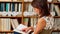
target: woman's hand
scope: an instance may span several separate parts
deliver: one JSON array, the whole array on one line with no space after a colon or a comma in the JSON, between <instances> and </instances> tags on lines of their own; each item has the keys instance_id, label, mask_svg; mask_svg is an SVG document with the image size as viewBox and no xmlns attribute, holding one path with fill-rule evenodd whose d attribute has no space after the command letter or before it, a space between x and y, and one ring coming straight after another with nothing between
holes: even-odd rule
<instances>
[{"instance_id":1,"label":"woman's hand","mask_svg":"<svg viewBox=\"0 0 60 34\"><path fill-rule=\"evenodd\" d=\"M23 28L22 31L27 32L30 30L34 31L33 30L33 27L29 27L27 28Z\"/></svg>"}]
</instances>

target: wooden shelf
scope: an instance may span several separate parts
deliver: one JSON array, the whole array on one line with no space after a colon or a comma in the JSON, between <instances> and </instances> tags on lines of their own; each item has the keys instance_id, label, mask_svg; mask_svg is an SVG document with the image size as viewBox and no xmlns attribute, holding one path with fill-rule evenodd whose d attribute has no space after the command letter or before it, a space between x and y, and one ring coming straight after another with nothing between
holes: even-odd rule
<instances>
[{"instance_id":1,"label":"wooden shelf","mask_svg":"<svg viewBox=\"0 0 60 34\"><path fill-rule=\"evenodd\" d=\"M1 18L22 18L22 16L18 17L9 17L5 16L7 17L0 17Z\"/></svg>"},{"instance_id":2,"label":"wooden shelf","mask_svg":"<svg viewBox=\"0 0 60 34\"><path fill-rule=\"evenodd\" d=\"M0 2L5 3L14 3L12 2L17 3L22 3L22 1L0 1Z\"/></svg>"},{"instance_id":3,"label":"wooden shelf","mask_svg":"<svg viewBox=\"0 0 60 34\"><path fill-rule=\"evenodd\" d=\"M14 31L0 31L0 33L12 33Z\"/></svg>"},{"instance_id":4,"label":"wooden shelf","mask_svg":"<svg viewBox=\"0 0 60 34\"><path fill-rule=\"evenodd\" d=\"M60 2L48 2L48 4L51 3L56 4L60 4Z\"/></svg>"},{"instance_id":5,"label":"wooden shelf","mask_svg":"<svg viewBox=\"0 0 60 34\"><path fill-rule=\"evenodd\" d=\"M51 32L60 32L60 30L54 30Z\"/></svg>"},{"instance_id":6,"label":"wooden shelf","mask_svg":"<svg viewBox=\"0 0 60 34\"><path fill-rule=\"evenodd\" d=\"M27 16L25 17L24 15L24 18L38 18L40 16Z\"/></svg>"},{"instance_id":7,"label":"wooden shelf","mask_svg":"<svg viewBox=\"0 0 60 34\"><path fill-rule=\"evenodd\" d=\"M48 4L51 3L56 4L60 4L60 2L47 2ZM32 3L30 2L23 2L26 3Z\"/></svg>"},{"instance_id":8,"label":"wooden shelf","mask_svg":"<svg viewBox=\"0 0 60 34\"><path fill-rule=\"evenodd\" d=\"M35 18L40 16L24 16L24 18ZM52 18L60 18L60 16L55 16Z\"/></svg>"},{"instance_id":9,"label":"wooden shelf","mask_svg":"<svg viewBox=\"0 0 60 34\"><path fill-rule=\"evenodd\" d=\"M14 17L10 17L6 16L4 17L0 17L1 18L23 18L21 17L28 18L38 18L40 16L26 16ZM60 16L54 16L54 18L60 18Z\"/></svg>"},{"instance_id":10,"label":"wooden shelf","mask_svg":"<svg viewBox=\"0 0 60 34\"><path fill-rule=\"evenodd\" d=\"M54 16L54 18L60 18L60 16Z\"/></svg>"}]
</instances>

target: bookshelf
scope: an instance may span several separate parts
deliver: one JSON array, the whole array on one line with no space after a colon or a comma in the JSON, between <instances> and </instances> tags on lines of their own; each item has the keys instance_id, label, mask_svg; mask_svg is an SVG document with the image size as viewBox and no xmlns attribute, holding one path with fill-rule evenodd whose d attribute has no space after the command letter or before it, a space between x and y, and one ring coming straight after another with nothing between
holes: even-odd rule
<instances>
[{"instance_id":1,"label":"bookshelf","mask_svg":"<svg viewBox=\"0 0 60 34\"><path fill-rule=\"evenodd\" d=\"M40 16L25 16L23 15L25 10L24 9L24 4L27 3L25 4L30 4L32 2L24 2L24 0L20 1L0 1L0 3L21 3L22 5L22 16L17 17L17 16L12 17L14 16L6 16L2 17L2 15L0 18L12 18L16 19L19 18L17 19L21 18L22 20L21 19L22 23L23 24L24 24L24 20L23 22L24 18L38 18ZM60 4L60 2L48 2L48 4ZM0 31L1 32L6 32L10 33L14 31ZM60 33L60 30L54 30L51 32L54 32L57 31L55 32L59 31ZM60 18L60 16L54 16L54 18Z\"/></svg>"}]
</instances>

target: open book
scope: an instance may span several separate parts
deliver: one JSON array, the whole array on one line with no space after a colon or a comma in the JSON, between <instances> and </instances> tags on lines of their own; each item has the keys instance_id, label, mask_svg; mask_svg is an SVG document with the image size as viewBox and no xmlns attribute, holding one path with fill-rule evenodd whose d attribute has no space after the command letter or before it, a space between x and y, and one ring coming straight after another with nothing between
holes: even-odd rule
<instances>
[{"instance_id":1,"label":"open book","mask_svg":"<svg viewBox=\"0 0 60 34\"><path fill-rule=\"evenodd\" d=\"M13 31L24 34L28 34L31 30L30 30L27 32L23 32L22 30L23 28L27 28L28 27L22 24L20 24L17 28L13 30Z\"/></svg>"}]
</instances>

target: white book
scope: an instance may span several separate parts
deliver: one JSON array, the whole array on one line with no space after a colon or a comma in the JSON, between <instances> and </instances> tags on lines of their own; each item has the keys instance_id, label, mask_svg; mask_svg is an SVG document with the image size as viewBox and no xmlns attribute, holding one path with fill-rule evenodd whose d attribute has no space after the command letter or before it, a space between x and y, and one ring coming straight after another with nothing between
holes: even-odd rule
<instances>
[{"instance_id":1,"label":"white book","mask_svg":"<svg viewBox=\"0 0 60 34\"><path fill-rule=\"evenodd\" d=\"M1 17L0 20L0 31L2 31L2 26Z\"/></svg>"},{"instance_id":2,"label":"white book","mask_svg":"<svg viewBox=\"0 0 60 34\"><path fill-rule=\"evenodd\" d=\"M30 30L27 32L23 32L22 30L23 28L27 28L28 27L22 24L20 24L17 28L13 30L13 31L24 34L28 34L31 30Z\"/></svg>"},{"instance_id":3,"label":"white book","mask_svg":"<svg viewBox=\"0 0 60 34\"><path fill-rule=\"evenodd\" d=\"M59 5L55 5L55 9L58 15L59 17L60 15L60 10L58 6Z\"/></svg>"},{"instance_id":4,"label":"white book","mask_svg":"<svg viewBox=\"0 0 60 34\"><path fill-rule=\"evenodd\" d=\"M23 11L22 10L22 4L19 3L19 12Z\"/></svg>"},{"instance_id":5,"label":"white book","mask_svg":"<svg viewBox=\"0 0 60 34\"><path fill-rule=\"evenodd\" d=\"M34 18L34 28L36 28L37 20L37 18Z\"/></svg>"},{"instance_id":6,"label":"white book","mask_svg":"<svg viewBox=\"0 0 60 34\"><path fill-rule=\"evenodd\" d=\"M6 27L8 30L9 32L11 29L11 27L10 18L7 18L6 23L7 21L7 26Z\"/></svg>"},{"instance_id":7,"label":"white book","mask_svg":"<svg viewBox=\"0 0 60 34\"><path fill-rule=\"evenodd\" d=\"M17 13L17 2L15 5L15 10Z\"/></svg>"},{"instance_id":8,"label":"white book","mask_svg":"<svg viewBox=\"0 0 60 34\"><path fill-rule=\"evenodd\" d=\"M34 26L34 18L31 18L31 26Z\"/></svg>"},{"instance_id":9,"label":"white book","mask_svg":"<svg viewBox=\"0 0 60 34\"><path fill-rule=\"evenodd\" d=\"M11 4L11 13L12 11L12 2Z\"/></svg>"},{"instance_id":10,"label":"white book","mask_svg":"<svg viewBox=\"0 0 60 34\"><path fill-rule=\"evenodd\" d=\"M2 31L10 31L11 28L9 27L11 26L8 18L3 18L1 19L2 23Z\"/></svg>"},{"instance_id":11,"label":"white book","mask_svg":"<svg viewBox=\"0 0 60 34\"><path fill-rule=\"evenodd\" d=\"M10 10L10 3L8 3L8 13Z\"/></svg>"},{"instance_id":12,"label":"white book","mask_svg":"<svg viewBox=\"0 0 60 34\"><path fill-rule=\"evenodd\" d=\"M29 12L33 11L33 6L32 8L31 4L29 4L28 9Z\"/></svg>"},{"instance_id":13,"label":"white book","mask_svg":"<svg viewBox=\"0 0 60 34\"><path fill-rule=\"evenodd\" d=\"M11 24L14 30L18 25L18 23L17 19L11 19Z\"/></svg>"}]
</instances>

